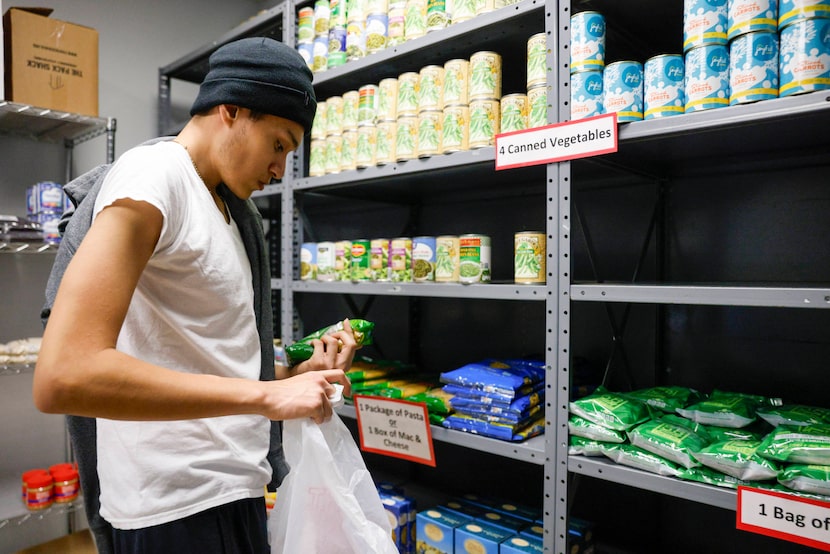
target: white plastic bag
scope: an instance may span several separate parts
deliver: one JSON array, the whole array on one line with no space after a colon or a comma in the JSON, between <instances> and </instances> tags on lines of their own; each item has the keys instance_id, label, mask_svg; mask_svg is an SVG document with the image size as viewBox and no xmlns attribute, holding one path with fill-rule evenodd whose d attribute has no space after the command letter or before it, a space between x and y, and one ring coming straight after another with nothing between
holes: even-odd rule
<instances>
[{"instance_id":1,"label":"white plastic bag","mask_svg":"<svg viewBox=\"0 0 830 554\"><path fill-rule=\"evenodd\" d=\"M276 502L269 519L269 530L272 554L398 554L397 549L392 539L390 524L374 483L350 432L335 412L329 421L319 425L308 419L285 421L283 427L283 446L286 459L291 469L278 490Z\"/></svg>"}]
</instances>

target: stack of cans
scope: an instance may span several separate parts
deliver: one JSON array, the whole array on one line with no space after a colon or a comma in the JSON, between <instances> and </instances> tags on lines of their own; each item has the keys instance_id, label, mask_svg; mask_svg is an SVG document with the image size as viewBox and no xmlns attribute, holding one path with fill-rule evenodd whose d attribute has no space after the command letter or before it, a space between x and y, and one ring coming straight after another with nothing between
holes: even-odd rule
<instances>
[{"instance_id":1,"label":"stack of cans","mask_svg":"<svg viewBox=\"0 0 830 554\"><path fill-rule=\"evenodd\" d=\"M781 0L778 21L778 28L780 35L779 69L780 73L780 97L830 88L830 0Z\"/></svg>"},{"instance_id":2,"label":"stack of cans","mask_svg":"<svg viewBox=\"0 0 830 554\"><path fill-rule=\"evenodd\" d=\"M571 16L570 22L571 33L570 50L571 96L571 119L576 120L603 114L603 74L605 66L605 53L606 31L605 18L601 13L594 11L584 11Z\"/></svg>"},{"instance_id":3,"label":"stack of cans","mask_svg":"<svg viewBox=\"0 0 830 554\"><path fill-rule=\"evenodd\" d=\"M60 243L60 235L58 229L59 222L64 211L70 208L71 204L68 198L64 193L61 184L49 181L44 181L35 184L27 188L26 193L27 215L28 219L37 223L43 228L43 241L52 244Z\"/></svg>"},{"instance_id":4,"label":"stack of cans","mask_svg":"<svg viewBox=\"0 0 830 554\"><path fill-rule=\"evenodd\" d=\"M693 112L727 106L730 100L729 87L728 14L727 0L685 0L684 5L683 32L683 42L685 61L685 113Z\"/></svg>"}]
</instances>

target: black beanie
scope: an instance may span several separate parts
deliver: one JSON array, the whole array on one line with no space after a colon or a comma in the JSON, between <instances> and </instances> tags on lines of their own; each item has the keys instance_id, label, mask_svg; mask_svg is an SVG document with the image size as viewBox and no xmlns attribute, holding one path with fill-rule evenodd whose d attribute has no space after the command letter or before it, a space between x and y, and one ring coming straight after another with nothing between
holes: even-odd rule
<instances>
[{"instance_id":1,"label":"black beanie","mask_svg":"<svg viewBox=\"0 0 830 554\"><path fill-rule=\"evenodd\" d=\"M209 57L209 71L191 108L191 116L200 113L220 104L230 104L281 117L300 123L308 135L310 131L317 105L312 83L313 76L305 61L297 51L281 42L266 37L243 38L222 46Z\"/></svg>"}]
</instances>

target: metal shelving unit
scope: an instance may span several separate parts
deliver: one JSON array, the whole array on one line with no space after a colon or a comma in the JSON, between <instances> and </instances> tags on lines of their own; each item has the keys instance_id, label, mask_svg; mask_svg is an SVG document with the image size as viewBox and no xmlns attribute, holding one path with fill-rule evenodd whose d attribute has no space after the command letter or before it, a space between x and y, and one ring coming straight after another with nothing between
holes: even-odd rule
<instances>
[{"instance_id":1,"label":"metal shelving unit","mask_svg":"<svg viewBox=\"0 0 830 554\"><path fill-rule=\"evenodd\" d=\"M580 346L585 343L586 317L609 317L612 329L606 373L623 347L625 333L649 336L642 341L655 350L651 368L641 371L659 384L708 384L731 378L730 385L742 376L747 387L759 386L771 373L723 377L693 370L683 373L671 364L681 364L696 343L673 329L684 316L703 318L712 312L712 341L719 344L695 359L698 364L708 356L725 353L717 347L735 349L732 362L757 363L765 351L761 344L776 334L776 316L785 322L806 316L806 327L823 321L823 309L830 306L830 285L825 279L823 256L809 256L810 244L794 244L782 227L788 218L768 222L772 229L754 227L742 244L739 237L754 225L740 220L741 208L728 204L737 190L769 195L782 202L781 214L794 207L782 203L790 188L786 171L800 170L798 186L812 192L807 183L827 167L828 136L820 131L830 123L830 93L823 91L647 121L620 124L618 153L548 166L548 177L556 188L547 213L556 213L559 268L555 290L562 301L557 312L555 399L552 394L547 405L556 424L555 443L550 446L554 543L547 551L565 553L568 521L580 499L581 476L657 494L656 511L666 510L663 497L682 499L701 506L735 511L737 498L735 490L662 476L615 464L608 459L568 455L568 409ZM558 29L554 47L566 61L556 65L559 94L554 121L570 120L569 23L572 14L591 9L605 14L608 36L606 62L624 59L645 60L656 54L682 52L682 2L647 2L637 9L652 21L661 21L660 29L643 25L625 5L609 1L565 0L558 2ZM657 226L648 227L658 238L645 240L641 253L650 262L648 278L640 276L641 262L625 264L609 250L608 230L621 223L605 205L590 222L606 233L604 239L596 239L582 215L592 200L599 205L602 193L627 189L648 190L659 215ZM681 225L671 211L684 209L681 201L692 202L701 218L734 216L734 229L724 223L720 233L698 238L695 228ZM762 235L768 245L798 251L793 257L805 265L775 273L790 260L766 260L754 235ZM706 261L706 247L716 251L724 234L734 241L728 245L756 251L739 257L733 250ZM808 388L798 386L807 369L796 371L782 395L809 394ZM696 199L697 186L715 178L723 185L718 194ZM798 360L822 355L822 345L804 338L806 353ZM648 313L633 323L618 325L635 310ZM732 551L762 551L739 543L729 545ZM597 256L596 240L605 240L605 260ZM642 548L659 548L660 539L651 537ZM612 268L612 279L600 272L601 262ZM636 267L629 282L619 274ZM668 186L676 192L668 201L663 195ZM809 235L810 219L799 232ZM730 265L722 260L729 256L740 259ZM682 242L683 233L698 240ZM809 201L827 202L824 194ZM684 553L693 546L676 544ZM702 197L713 189L700 187ZM692 242L698 249L681 250ZM748 544L758 537L744 536ZM637 205L634 200L619 210ZM593 282L585 276L593 270ZM711 280L710 275L729 276Z\"/></svg>"}]
</instances>

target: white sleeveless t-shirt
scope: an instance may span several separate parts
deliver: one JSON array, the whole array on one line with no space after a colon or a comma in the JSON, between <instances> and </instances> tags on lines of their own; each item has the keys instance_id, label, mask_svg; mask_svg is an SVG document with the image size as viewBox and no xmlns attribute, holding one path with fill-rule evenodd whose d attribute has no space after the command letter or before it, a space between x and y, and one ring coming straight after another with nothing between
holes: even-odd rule
<instances>
[{"instance_id":1,"label":"white sleeveless t-shirt","mask_svg":"<svg viewBox=\"0 0 830 554\"><path fill-rule=\"evenodd\" d=\"M150 203L163 213L163 225L159 241L138 283L117 342L117 349L137 358L180 372L259 380L261 366L259 337L255 319L251 269L236 223L227 224L182 146L169 141L129 150L113 165L96 200L95 215L118 199L128 198ZM254 414L179 421L140 422L97 419L98 469L101 487L101 515L117 529L136 529L173 521L228 502L262 496L272 472L267 459L270 424L269 419Z\"/></svg>"}]
</instances>

